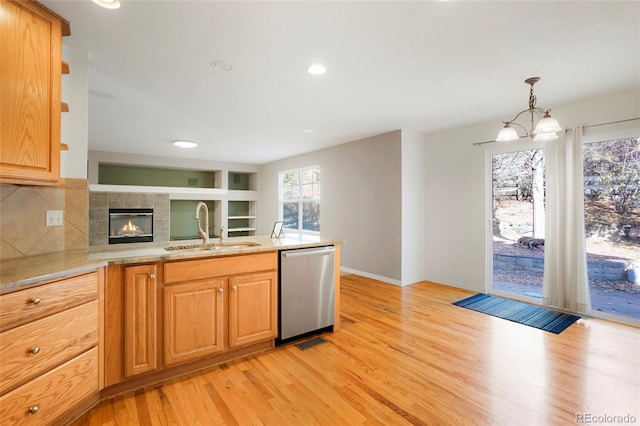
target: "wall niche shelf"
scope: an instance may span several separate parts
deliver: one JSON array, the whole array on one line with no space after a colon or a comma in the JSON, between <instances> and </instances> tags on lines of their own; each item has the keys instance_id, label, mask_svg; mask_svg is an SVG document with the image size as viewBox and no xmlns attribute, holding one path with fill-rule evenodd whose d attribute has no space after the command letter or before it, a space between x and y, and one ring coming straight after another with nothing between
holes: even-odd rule
<instances>
[{"instance_id":1,"label":"wall niche shelf","mask_svg":"<svg viewBox=\"0 0 640 426\"><path fill-rule=\"evenodd\" d=\"M227 230L228 236L251 236L255 235L256 227L255 228L256 218L255 212L256 210L256 201L240 200L229 200L228 203Z\"/></svg>"},{"instance_id":2,"label":"wall niche shelf","mask_svg":"<svg viewBox=\"0 0 640 426\"><path fill-rule=\"evenodd\" d=\"M96 151L89 151L89 188L90 192L157 194L168 194L170 205L170 231L167 236L170 240L177 240L197 238L196 225L193 218L195 207L200 200L206 202L209 208L209 233L211 238L219 238L220 227L224 227L224 236L232 237L243 236L254 236L256 232L256 208L258 181L257 166L244 164L182 159Z\"/></svg>"}]
</instances>

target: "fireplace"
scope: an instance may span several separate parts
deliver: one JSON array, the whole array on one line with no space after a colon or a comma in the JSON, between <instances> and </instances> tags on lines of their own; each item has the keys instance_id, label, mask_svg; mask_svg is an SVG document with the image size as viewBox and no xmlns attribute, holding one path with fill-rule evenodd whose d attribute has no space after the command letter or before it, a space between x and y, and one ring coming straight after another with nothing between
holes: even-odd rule
<instances>
[{"instance_id":1,"label":"fireplace","mask_svg":"<svg viewBox=\"0 0 640 426\"><path fill-rule=\"evenodd\" d=\"M142 242L153 242L153 209L149 208L114 208L109 210L109 244L131 243Z\"/></svg>"}]
</instances>

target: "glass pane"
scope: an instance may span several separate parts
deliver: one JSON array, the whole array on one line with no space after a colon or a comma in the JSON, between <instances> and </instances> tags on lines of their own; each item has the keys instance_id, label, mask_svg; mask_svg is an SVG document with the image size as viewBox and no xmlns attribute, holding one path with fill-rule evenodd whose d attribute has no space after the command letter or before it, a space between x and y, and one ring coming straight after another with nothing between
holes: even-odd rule
<instances>
[{"instance_id":1,"label":"glass pane","mask_svg":"<svg viewBox=\"0 0 640 426\"><path fill-rule=\"evenodd\" d=\"M298 229L299 213L299 205L296 201L295 203L283 203L283 227L291 229Z\"/></svg>"},{"instance_id":2,"label":"glass pane","mask_svg":"<svg viewBox=\"0 0 640 426\"><path fill-rule=\"evenodd\" d=\"M320 199L320 173L319 169L302 170L303 198L308 199Z\"/></svg>"},{"instance_id":3,"label":"glass pane","mask_svg":"<svg viewBox=\"0 0 640 426\"><path fill-rule=\"evenodd\" d=\"M640 139L634 138L585 144L583 151L583 158L586 242L591 309L640 319Z\"/></svg>"},{"instance_id":4,"label":"glass pane","mask_svg":"<svg viewBox=\"0 0 640 426\"><path fill-rule=\"evenodd\" d=\"M283 191L283 199L286 200L299 199L299 172L290 172L282 175L283 183L282 187Z\"/></svg>"},{"instance_id":5,"label":"glass pane","mask_svg":"<svg viewBox=\"0 0 640 426\"><path fill-rule=\"evenodd\" d=\"M320 205L318 202L303 202L303 229L309 231L319 231L320 229L319 215Z\"/></svg>"},{"instance_id":6,"label":"glass pane","mask_svg":"<svg viewBox=\"0 0 640 426\"><path fill-rule=\"evenodd\" d=\"M544 237L545 233L544 196L544 149L538 149L511 153L495 154L492 159L493 225L493 272L492 289L533 297L541 298L544 267Z\"/></svg>"}]
</instances>

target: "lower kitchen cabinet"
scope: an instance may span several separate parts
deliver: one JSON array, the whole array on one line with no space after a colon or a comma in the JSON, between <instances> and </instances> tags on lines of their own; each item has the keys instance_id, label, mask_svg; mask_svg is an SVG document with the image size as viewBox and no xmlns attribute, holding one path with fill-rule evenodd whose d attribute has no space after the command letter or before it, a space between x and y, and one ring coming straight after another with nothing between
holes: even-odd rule
<instances>
[{"instance_id":1,"label":"lower kitchen cabinet","mask_svg":"<svg viewBox=\"0 0 640 426\"><path fill-rule=\"evenodd\" d=\"M17 291L0 295L0 405L0 424L5 425L31 424L36 425L63 424L98 401L101 387L101 324L102 310L99 298L103 284L103 269L92 272L66 278Z\"/></svg>"},{"instance_id":2,"label":"lower kitchen cabinet","mask_svg":"<svg viewBox=\"0 0 640 426\"><path fill-rule=\"evenodd\" d=\"M274 271L264 273L233 277L229 278L229 347L235 347L245 345L267 339L275 339L277 335L277 275Z\"/></svg>"},{"instance_id":3,"label":"lower kitchen cabinet","mask_svg":"<svg viewBox=\"0 0 640 426\"><path fill-rule=\"evenodd\" d=\"M192 368L201 368L271 347L277 334L277 252L264 252L255 254L223 256L132 265L109 265L107 273L105 339L108 352L105 358L105 378L108 395L128 390L177 374L184 374Z\"/></svg>"},{"instance_id":4,"label":"lower kitchen cabinet","mask_svg":"<svg viewBox=\"0 0 640 426\"><path fill-rule=\"evenodd\" d=\"M153 264L130 266L125 268L125 304L124 320L125 324L124 331L124 371L125 377L129 377L146 372L158 369L158 335L157 266Z\"/></svg>"},{"instance_id":5,"label":"lower kitchen cabinet","mask_svg":"<svg viewBox=\"0 0 640 426\"><path fill-rule=\"evenodd\" d=\"M164 333L164 346L165 364L169 365L198 358L224 350L224 292L226 285L225 279L216 279L200 282L175 285L164 287L164 318L165 322Z\"/></svg>"}]
</instances>

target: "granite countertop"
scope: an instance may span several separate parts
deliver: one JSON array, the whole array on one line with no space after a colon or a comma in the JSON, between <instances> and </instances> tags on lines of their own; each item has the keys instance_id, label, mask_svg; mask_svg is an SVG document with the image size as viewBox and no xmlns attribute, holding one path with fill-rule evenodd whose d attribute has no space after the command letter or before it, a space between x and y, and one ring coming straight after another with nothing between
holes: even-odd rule
<instances>
[{"instance_id":1,"label":"granite countertop","mask_svg":"<svg viewBox=\"0 0 640 426\"><path fill-rule=\"evenodd\" d=\"M90 258L87 250L70 250L30 256L0 261L0 294L6 293L43 284L47 282L94 271L98 268L109 264L104 260Z\"/></svg>"},{"instance_id":2,"label":"granite countertop","mask_svg":"<svg viewBox=\"0 0 640 426\"><path fill-rule=\"evenodd\" d=\"M268 236L238 237L224 239L226 243L241 242L254 242L260 245L243 247L226 247L222 249L205 250L199 249L177 250L166 251L165 247L171 246L200 245L202 240L175 241L159 243L143 243L139 244L100 246L85 250L64 251L0 261L0 294L6 293L79 274L86 273L109 264L124 264L222 256L255 253L290 249L340 244L344 241L335 238L300 234L287 234L281 239L273 239ZM212 239L210 243L216 243L218 239Z\"/></svg>"}]
</instances>

